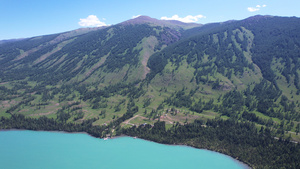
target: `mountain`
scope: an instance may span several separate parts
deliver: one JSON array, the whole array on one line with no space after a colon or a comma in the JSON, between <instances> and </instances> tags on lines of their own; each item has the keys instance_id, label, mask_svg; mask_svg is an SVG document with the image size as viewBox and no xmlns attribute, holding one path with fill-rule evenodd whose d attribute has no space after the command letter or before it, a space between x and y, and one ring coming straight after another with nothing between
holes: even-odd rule
<instances>
[{"instance_id":1,"label":"mountain","mask_svg":"<svg viewBox=\"0 0 300 169\"><path fill-rule=\"evenodd\" d=\"M51 77L55 82L62 80L67 81L73 78L79 79L83 81L93 79L96 77L111 82L115 79L124 79L137 80L143 78L149 71L146 65L148 59L154 51L178 40L181 36L179 31L167 27L145 24L126 25L126 23L136 23L147 22L152 19L144 17L140 17L124 23L88 33L84 30L75 31L59 34L33 38L11 45L2 46L2 50L5 54L5 59L1 59L3 74L11 74L8 72L23 70L19 77L11 76L7 80L21 79L24 77L31 77L30 74L35 74L34 78L40 80ZM133 71L140 74L132 74L128 77L128 71ZM103 72L109 73L109 76L105 75L101 76ZM84 34L84 36L79 36L75 33ZM7 79L3 78L4 82ZM12 67L19 67L16 69ZM159 22L161 25L163 22ZM58 72L55 74L52 72Z\"/></svg>"},{"instance_id":2,"label":"mountain","mask_svg":"<svg viewBox=\"0 0 300 169\"><path fill-rule=\"evenodd\" d=\"M151 56L148 62L148 66L151 70L149 76L149 81L182 89L182 93L175 92L173 96L167 98L166 103L169 105L179 107L187 107L191 110L201 113L205 110L209 110L214 109L214 111L233 118L239 118L243 116L245 110L254 113L257 118L256 123L261 118L267 120L271 116L275 121L296 120L290 124L292 129L299 120L299 51L299 18L286 18L266 16L256 16L244 20L214 25L208 25L209 31L204 26L199 28L195 28L193 36L182 40L167 48L162 51ZM208 100L213 99L214 106L206 108L203 100ZM196 104L198 99L199 104Z\"/></svg>"},{"instance_id":3,"label":"mountain","mask_svg":"<svg viewBox=\"0 0 300 169\"><path fill-rule=\"evenodd\" d=\"M299 110L300 91L299 76L299 37L300 25L299 18L276 17L270 16L255 16L239 21L232 21L202 25L185 23L174 21L159 20L145 16L141 16L112 26L96 28L85 28L63 33L42 36L4 43L0 45L0 70L2 102L1 116L8 116L8 113L21 113L31 116L39 116L44 115L57 118L59 110L78 101L78 111L81 115L79 119L70 113L68 121L78 121L95 117L99 117L99 112L106 111L107 115L97 120L95 124L107 123L125 114L130 102L134 102L137 107L138 123L142 123L144 118L154 119L166 114L171 108L179 112L176 116L168 118L167 123L190 121L198 117L209 118L218 116L249 120L243 112L247 112L256 118L254 122L260 125L267 125L268 121L276 126L281 122L285 124L283 130L294 132L300 119Z\"/></svg>"},{"instance_id":4,"label":"mountain","mask_svg":"<svg viewBox=\"0 0 300 169\"><path fill-rule=\"evenodd\" d=\"M0 43L0 128L17 128L74 131L85 131L97 137L125 134L170 144L186 144L196 147L212 149L236 157L249 164L263 168L274 165L272 160L280 156L280 152L297 154L298 148L290 148L286 152L288 142L273 142L274 139L300 141L299 133L300 129L300 54L300 19L295 17L262 16L258 15L239 21L229 21L202 25L175 21L158 20L147 16L141 16L112 26L96 28L85 28L62 33L35 37ZM289 165L288 161L298 161L287 155L288 158L281 158L276 165ZM206 140L195 131L201 131ZM260 151L274 151L271 157L270 153ZM258 145L269 145L264 147L257 148ZM257 156L268 160L262 161Z\"/></svg>"},{"instance_id":5,"label":"mountain","mask_svg":"<svg viewBox=\"0 0 300 169\"><path fill-rule=\"evenodd\" d=\"M208 118L220 116L248 120L252 121L242 112L246 112L255 117L254 122L261 125L285 123L283 130L294 132L300 119L299 108L300 93L299 74L299 41L300 25L299 18L293 18L266 16L255 16L239 21L232 21L202 25L184 23L177 21L169 21L159 20L145 16L141 16L112 26L96 28L85 28L63 33L35 37L1 44L0 49L2 109L1 116L8 116L8 113L19 113L37 117L44 115L57 118L59 112L67 106L76 102L80 119L69 113L68 121L78 121L95 117L99 117L99 113L103 111L108 113L94 124L108 123L125 114L130 102L134 102L138 109L136 113L138 124L143 122L144 117L150 119L148 123L162 115L166 115L170 108L179 112L176 116L165 119L167 123L190 121L198 117Z\"/></svg>"}]
</instances>

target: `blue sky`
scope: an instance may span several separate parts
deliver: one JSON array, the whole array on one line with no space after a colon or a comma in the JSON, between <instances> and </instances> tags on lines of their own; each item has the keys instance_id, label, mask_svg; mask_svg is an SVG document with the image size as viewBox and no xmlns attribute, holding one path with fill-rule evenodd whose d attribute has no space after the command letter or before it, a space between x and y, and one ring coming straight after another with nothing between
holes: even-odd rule
<instances>
[{"instance_id":1,"label":"blue sky","mask_svg":"<svg viewBox=\"0 0 300 169\"><path fill-rule=\"evenodd\" d=\"M89 26L98 26L116 24L138 15L146 15L158 19L168 19L172 18L187 22L206 23L217 22L221 22L229 20L240 20L255 15L293 16L300 17L300 0L253 0L249 1L233 0L168 0L147 0L143 1L139 0L86 0L82 1L72 0L0 0L0 40L18 38L23 38L63 32Z\"/></svg>"}]
</instances>

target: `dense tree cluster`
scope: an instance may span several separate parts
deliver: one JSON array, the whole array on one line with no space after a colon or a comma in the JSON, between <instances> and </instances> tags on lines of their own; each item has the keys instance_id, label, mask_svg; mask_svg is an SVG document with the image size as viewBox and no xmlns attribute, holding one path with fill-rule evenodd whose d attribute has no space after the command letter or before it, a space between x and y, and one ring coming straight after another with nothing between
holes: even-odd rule
<instances>
[{"instance_id":1,"label":"dense tree cluster","mask_svg":"<svg viewBox=\"0 0 300 169\"><path fill-rule=\"evenodd\" d=\"M98 119L91 119L83 121L81 124L67 123L58 121L51 118L48 118L44 116L39 118L38 119L25 117L24 115L18 114L17 115L13 115L9 118L7 118L1 117L0 122L0 128L3 129L19 129L36 130L55 131L76 132L86 132L91 135L97 137L104 137L103 134L104 129L105 131L105 127L97 126L92 125L93 122L97 120Z\"/></svg>"},{"instance_id":2,"label":"dense tree cluster","mask_svg":"<svg viewBox=\"0 0 300 169\"><path fill-rule=\"evenodd\" d=\"M289 82L292 76L295 78L294 82L295 86L299 89L299 76L297 72L299 69L299 52L300 40L299 36L300 30L298 29L300 25L297 17L282 19L279 17L256 17L254 24L244 21L244 25L254 33L255 37L254 42L255 46L251 50L253 54L253 59L254 63L258 65L262 71L264 78L274 83L276 77L274 72L271 68L272 61L275 59L281 59L281 63L284 64L284 68L280 71L287 80Z\"/></svg>"},{"instance_id":3,"label":"dense tree cluster","mask_svg":"<svg viewBox=\"0 0 300 169\"><path fill-rule=\"evenodd\" d=\"M287 140L275 140L272 136L272 131L268 128L262 128L258 132L253 123L239 123L232 120L220 120L216 119L214 120L208 120L206 123L200 120L197 120L193 123L185 125L175 124L170 129L166 130L165 126L165 122L156 122L153 127L150 125L143 125L122 130L124 133L131 136L135 136L146 139L166 144L183 144L199 148L203 148L224 153L237 158L255 168L300 168L299 158L300 148L299 144L292 143Z\"/></svg>"}]
</instances>

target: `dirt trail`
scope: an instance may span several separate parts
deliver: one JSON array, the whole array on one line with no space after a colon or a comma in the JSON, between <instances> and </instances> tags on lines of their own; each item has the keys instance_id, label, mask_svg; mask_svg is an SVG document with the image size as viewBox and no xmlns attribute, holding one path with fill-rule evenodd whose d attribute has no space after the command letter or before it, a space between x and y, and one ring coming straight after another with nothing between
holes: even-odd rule
<instances>
[{"instance_id":1,"label":"dirt trail","mask_svg":"<svg viewBox=\"0 0 300 169\"><path fill-rule=\"evenodd\" d=\"M32 114L28 116L43 116L55 113L55 111L49 111L51 112L44 113Z\"/></svg>"},{"instance_id":2,"label":"dirt trail","mask_svg":"<svg viewBox=\"0 0 300 169\"><path fill-rule=\"evenodd\" d=\"M169 122L167 123L173 124L174 120L170 117L166 115L162 115L160 118L161 121Z\"/></svg>"},{"instance_id":3,"label":"dirt trail","mask_svg":"<svg viewBox=\"0 0 300 169\"><path fill-rule=\"evenodd\" d=\"M135 115L135 116L123 122L126 126L126 124L135 125L131 123L129 123L129 122L134 119L138 117L140 115Z\"/></svg>"},{"instance_id":4,"label":"dirt trail","mask_svg":"<svg viewBox=\"0 0 300 169\"><path fill-rule=\"evenodd\" d=\"M139 115L135 115L135 116L123 122L126 126L127 124L132 125L137 125L129 122L134 119L139 117L139 118L143 119L147 119L144 117Z\"/></svg>"}]
</instances>

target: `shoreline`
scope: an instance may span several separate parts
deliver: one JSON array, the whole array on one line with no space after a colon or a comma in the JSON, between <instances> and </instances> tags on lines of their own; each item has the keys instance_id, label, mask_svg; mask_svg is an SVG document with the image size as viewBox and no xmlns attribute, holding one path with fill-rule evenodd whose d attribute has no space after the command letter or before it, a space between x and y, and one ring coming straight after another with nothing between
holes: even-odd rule
<instances>
[{"instance_id":1,"label":"shoreline","mask_svg":"<svg viewBox=\"0 0 300 169\"><path fill-rule=\"evenodd\" d=\"M199 148L191 146L184 144L168 144L156 142L151 140L147 140L142 138L125 135L123 135L123 134L119 136L109 137L102 138L93 136L86 132L71 132L55 130L37 130L19 129L0 129L0 133L2 131L29 131L46 132L60 133L67 134L85 134L89 136L97 139L101 139L105 140L105 138L110 139L116 139L124 137L128 137L136 139L138 139L155 143L160 144L166 145L169 146L177 146L188 147L197 149L202 150L212 151L212 152L221 154L229 157L236 162L244 169L251 169L250 165L235 158L226 154L216 151L208 149L203 148Z\"/></svg>"},{"instance_id":2,"label":"shoreline","mask_svg":"<svg viewBox=\"0 0 300 169\"><path fill-rule=\"evenodd\" d=\"M121 135L123 136L116 136L116 138L109 138L111 139L115 139L123 137L128 137L136 139L138 139L151 142L164 145L169 146L176 146L187 147L201 150L205 150L209 151L223 155L230 157L231 159L238 163L239 163L240 166L244 168L242 169L253 169L250 166L250 165L235 158L226 154L216 151L208 149L203 148L199 148L184 144L168 144L156 142L151 140L147 140L142 138L129 136L125 135Z\"/></svg>"}]
</instances>

